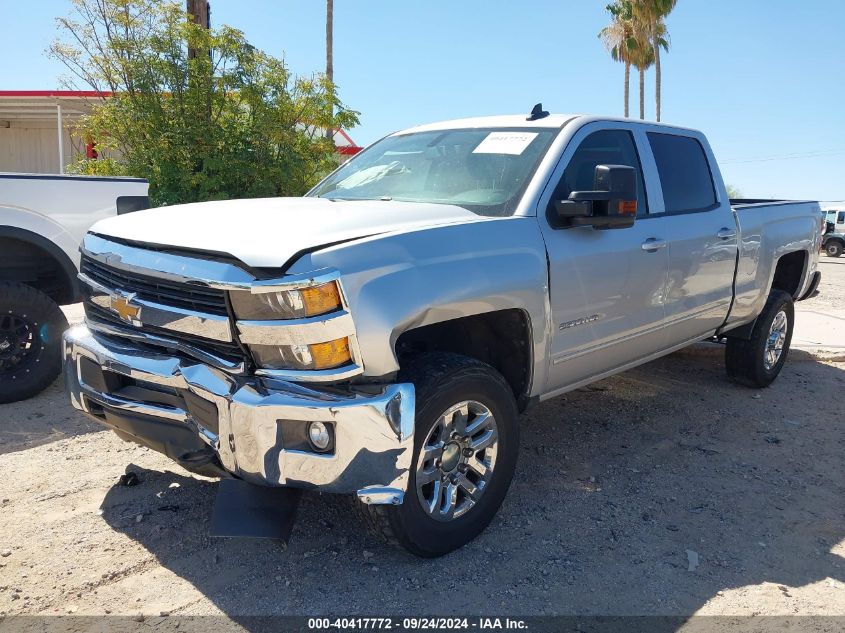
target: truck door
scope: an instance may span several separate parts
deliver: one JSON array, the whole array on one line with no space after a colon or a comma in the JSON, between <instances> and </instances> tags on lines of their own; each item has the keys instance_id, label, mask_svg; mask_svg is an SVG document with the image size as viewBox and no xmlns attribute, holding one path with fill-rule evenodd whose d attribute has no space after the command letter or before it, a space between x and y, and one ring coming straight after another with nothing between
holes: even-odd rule
<instances>
[{"instance_id":1,"label":"truck door","mask_svg":"<svg viewBox=\"0 0 845 633\"><path fill-rule=\"evenodd\" d=\"M551 329L552 333L547 394L622 366L663 348L664 293L668 264L665 239L654 222L641 221L648 215L648 197L634 135L623 123L591 123L577 132L567 146L561 161L540 201L538 212L549 258ZM593 191L596 165L628 165L637 170L638 216L633 226L617 229L598 230L591 227L554 228L554 201L567 199L571 191Z\"/></svg>"},{"instance_id":2,"label":"truck door","mask_svg":"<svg viewBox=\"0 0 845 633\"><path fill-rule=\"evenodd\" d=\"M664 209L647 222L659 222L667 242L669 273L665 307L667 345L672 346L712 335L725 320L731 304L738 245L737 224L728 200L718 200L715 175L710 168L712 157L703 138L653 129L646 134L659 176Z\"/></svg>"}]
</instances>

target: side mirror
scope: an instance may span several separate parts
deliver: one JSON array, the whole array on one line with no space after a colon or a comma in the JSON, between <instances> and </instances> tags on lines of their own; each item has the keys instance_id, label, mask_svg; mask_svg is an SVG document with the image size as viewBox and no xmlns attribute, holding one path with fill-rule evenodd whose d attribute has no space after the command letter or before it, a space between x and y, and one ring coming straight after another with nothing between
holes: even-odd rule
<instances>
[{"instance_id":1,"label":"side mirror","mask_svg":"<svg viewBox=\"0 0 845 633\"><path fill-rule=\"evenodd\" d=\"M120 215L150 208L149 196L118 196L116 199L116 207L117 215Z\"/></svg>"},{"instance_id":2,"label":"side mirror","mask_svg":"<svg viewBox=\"0 0 845 633\"><path fill-rule=\"evenodd\" d=\"M637 211L637 184L636 171L633 167L617 165L597 165L595 170L593 191L573 191L567 200L555 201L554 205L558 222L563 226L592 226L597 229L626 228L634 224Z\"/></svg>"}]
</instances>

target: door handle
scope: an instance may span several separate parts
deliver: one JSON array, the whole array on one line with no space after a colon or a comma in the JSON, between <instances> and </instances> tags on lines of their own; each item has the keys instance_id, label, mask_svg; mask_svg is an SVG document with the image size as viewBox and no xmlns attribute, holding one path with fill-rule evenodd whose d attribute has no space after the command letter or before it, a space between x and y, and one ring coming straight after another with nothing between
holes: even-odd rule
<instances>
[{"instance_id":1,"label":"door handle","mask_svg":"<svg viewBox=\"0 0 845 633\"><path fill-rule=\"evenodd\" d=\"M654 252L667 246L667 242L665 240L656 238L649 238L643 242L641 246L642 250L649 252Z\"/></svg>"},{"instance_id":2,"label":"door handle","mask_svg":"<svg viewBox=\"0 0 845 633\"><path fill-rule=\"evenodd\" d=\"M728 228L723 226L716 234L719 239L725 240L730 239L736 237L737 233L735 229Z\"/></svg>"}]
</instances>

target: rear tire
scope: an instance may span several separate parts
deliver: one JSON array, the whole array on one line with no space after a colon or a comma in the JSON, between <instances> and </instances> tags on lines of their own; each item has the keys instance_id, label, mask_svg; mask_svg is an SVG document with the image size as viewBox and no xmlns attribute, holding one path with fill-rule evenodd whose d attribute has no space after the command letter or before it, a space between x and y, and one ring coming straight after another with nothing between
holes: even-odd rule
<instances>
[{"instance_id":1,"label":"rear tire","mask_svg":"<svg viewBox=\"0 0 845 633\"><path fill-rule=\"evenodd\" d=\"M397 506L359 504L370 525L390 541L421 557L441 556L468 543L486 528L503 502L514 474L518 451L518 412L512 390L502 376L490 366L474 359L450 353L432 353L409 359L410 368L399 373L399 382L413 382L416 391L415 442L407 492L401 505ZM477 471L487 471L487 480Z\"/></svg>"},{"instance_id":2,"label":"rear tire","mask_svg":"<svg viewBox=\"0 0 845 633\"><path fill-rule=\"evenodd\" d=\"M843 252L843 245L840 241L836 240L832 240L827 243L825 247L825 251L828 256L837 258L841 256Z\"/></svg>"},{"instance_id":3,"label":"rear tire","mask_svg":"<svg viewBox=\"0 0 845 633\"><path fill-rule=\"evenodd\" d=\"M792 296L781 290L773 289L752 330L750 339L728 338L725 357L728 376L736 382L750 387L763 388L771 384L778 375L786 361L794 328L794 308Z\"/></svg>"},{"instance_id":4,"label":"rear tire","mask_svg":"<svg viewBox=\"0 0 845 633\"><path fill-rule=\"evenodd\" d=\"M41 392L57 378L61 370L61 335L69 327L68 322L57 304L45 294L27 285L18 283L0 283L0 403L8 403L27 399Z\"/></svg>"}]
</instances>

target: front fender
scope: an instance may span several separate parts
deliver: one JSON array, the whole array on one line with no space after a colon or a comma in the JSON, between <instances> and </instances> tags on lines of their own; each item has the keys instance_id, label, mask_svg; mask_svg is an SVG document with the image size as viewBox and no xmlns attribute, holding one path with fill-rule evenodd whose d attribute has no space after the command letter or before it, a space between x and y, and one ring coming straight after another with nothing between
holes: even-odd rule
<instances>
[{"instance_id":1,"label":"front fender","mask_svg":"<svg viewBox=\"0 0 845 633\"><path fill-rule=\"evenodd\" d=\"M422 230L382 235L331 247L306 255L290 268L291 273L329 267L338 268L356 326L366 377L383 377L399 370L394 344L401 334L415 328L452 319L504 309L521 309L527 314L531 324L534 385L545 385L548 328L547 311L548 275L545 248L535 217L510 217L506 218L480 218L476 221L446 225Z\"/></svg>"},{"instance_id":2,"label":"front fender","mask_svg":"<svg viewBox=\"0 0 845 633\"><path fill-rule=\"evenodd\" d=\"M36 235L51 243L55 249L60 250L77 268L79 263L79 240L55 220L39 212L19 207L0 206L0 226L8 236L23 239L22 235ZM34 242L31 238L24 241Z\"/></svg>"}]
</instances>

